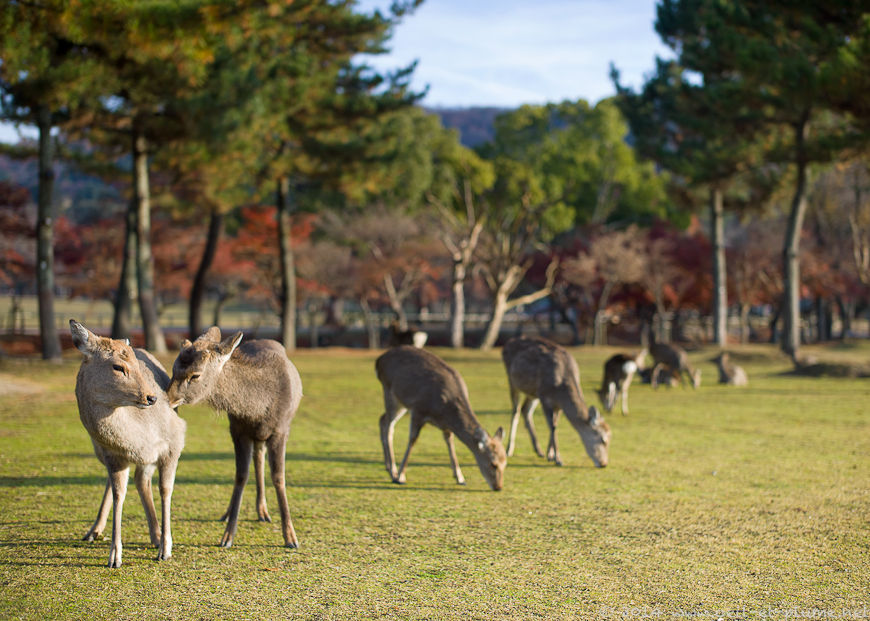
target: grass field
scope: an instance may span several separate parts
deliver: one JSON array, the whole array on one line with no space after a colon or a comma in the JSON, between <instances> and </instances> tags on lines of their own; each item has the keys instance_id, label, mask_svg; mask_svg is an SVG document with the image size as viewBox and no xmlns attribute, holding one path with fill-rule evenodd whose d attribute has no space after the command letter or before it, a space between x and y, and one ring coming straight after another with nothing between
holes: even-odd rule
<instances>
[{"instance_id":1,"label":"grass field","mask_svg":"<svg viewBox=\"0 0 870 621\"><path fill-rule=\"evenodd\" d=\"M78 419L73 390L79 357L71 353L62 365L8 359L0 369L0 616L5 619L392 619L443 619L796 618L868 618L870 607L870 379L802 378L787 373L790 364L765 347L754 347L732 356L749 372L750 385L743 389L715 386L714 349L691 354L706 379L699 391L632 386L630 416L607 415L613 434L609 468L594 469L574 431L565 423L560 429L562 469L535 457L523 428L501 493L490 492L465 446L457 445L468 486L454 485L441 433L426 427L412 455L405 487L391 484L383 466L377 423L382 405L371 352L340 350L301 351L294 356L306 390L288 442L288 495L301 549L284 550L278 523L257 523L251 483L246 492L234 547L217 548L223 527L217 520L229 501L234 468L226 419L201 406L180 408L189 428L173 499L174 557L166 563L154 562L142 508L131 485L124 511L124 566L107 570L109 541L81 542L95 515L106 476ZM490 433L509 420L507 384L498 352L438 350L466 379L476 413ZM591 402L609 349L576 348L584 391ZM870 357L870 348L863 344L824 353L865 363ZM399 424L396 449L403 451L407 426ZM273 489L267 493L273 519L279 522Z\"/></svg>"}]
</instances>

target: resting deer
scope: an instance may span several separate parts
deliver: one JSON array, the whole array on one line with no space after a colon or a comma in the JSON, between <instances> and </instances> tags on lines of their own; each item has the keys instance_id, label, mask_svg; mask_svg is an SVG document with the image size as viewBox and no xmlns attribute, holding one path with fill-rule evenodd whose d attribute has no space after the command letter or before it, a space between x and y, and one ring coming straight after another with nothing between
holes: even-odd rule
<instances>
[{"instance_id":1,"label":"resting deer","mask_svg":"<svg viewBox=\"0 0 870 621\"><path fill-rule=\"evenodd\" d=\"M748 383L748 378L743 368L731 362L728 352L722 352L713 360L717 365L719 373L719 383L724 384L738 386L746 386Z\"/></svg>"},{"instance_id":2,"label":"resting deer","mask_svg":"<svg viewBox=\"0 0 870 621\"><path fill-rule=\"evenodd\" d=\"M556 426L558 414L561 410L579 434L587 453L597 467L605 467L608 462L608 448L611 437L611 430L594 405L587 409L580 385L579 370L574 359L566 349L546 339L535 337L515 337L507 342L501 352L507 373L513 410L507 455L512 456L515 447L517 427L521 410L535 451L540 457L544 456L539 446L532 421L532 416L537 403L541 403L550 431L547 459L561 466L562 462L556 442ZM526 395L521 408L519 398L520 392Z\"/></svg>"},{"instance_id":3,"label":"resting deer","mask_svg":"<svg viewBox=\"0 0 870 621\"><path fill-rule=\"evenodd\" d=\"M681 347L671 344L657 343L651 331L651 340L649 348L649 352L653 360L651 376L652 388L656 389L660 380L659 372L663 370L670 376L680 381L685 387L685 377L688 377L693 388L697 389L701 382L701 371L690 366L686 352Z\"/></svg>"},{"instance_id":4,"label":"resting deer","mask_svg":"<svg viewBox=\"0 0 870 621\"><path fill-rule=\"evenodd\" d=\"M285 451L290 425L302 397L302 383L297 369L287 357L282 344L272 340L252 340L241 343L243 334L239 332L222 341L219 327L214 326L192 343L186 339L174 364L168 395L173 406L206 402L213 408L227 412L235 453L236 471L233 491L228 509L223 518L228 521L219 546L230 547L236 534L242 495L249 473L250 462L254 459L257 491L257 508L260 521L270 522L265 499L264 457L268 453L271 476L277 495L285 545L291 548L298 548L298 540L291 521L285 487Z\"/></svg>"},{"instance_id":5,"label":"resting deer","mask_svg":"<svg viewBox=\"0 0 870 621\"><path fill-rule=\"evenodd\" d=\"M621 394L621 413L626 416L629 412L628 403L628 390L635 373L644 368L644 361L648 351L645 349L633 358L625 354L619 353L612 356L605 362L601 388L597 392L605 411L611 412L616 402L617 397Z\"/></svg>"},{"instance_id":6,"label":"resting deer","mask_svg":"<svg viewBox=\"0 0 870 621\"><path fill-rule=\"evenodd\" d=\"M145 350L131 348L126 340L115 340L96 336L75 320L69 320L74 345L84 356L77 378L75 392L81 421L91 437L96 456L107 468L108 480L96 521L83 539L91 542L102 534L107 521L110 498L113 511L112 538L108 567L117 568L122 564L121 523L130 465L136 465L135 482L145 510L151 542L158 547L157 561L169 559L172 553L170 506L178 460L184 444L186 424L169 405L165 392L169 379L161 364ZM159 484L162 508L162 529L158 522L151 489L151 478L156 468L159 472Z\"/></svg>"},{"instance_id":7,"label":"resting deer","mask_svg":"<svg viewBox=\"0 0 870 621\"><path fill-rule=\"evenodd\" d=\"M380 418L380 430L386 467L394 483L406 483L406 469L410 452L424 424L430 423L442 430L447 446L454 475L458 484L465 485L465 480L458 463L453 439L454 435L470 449L484 478L494 492L502 489L507 458L503 446L503 429L499 428L493 436L488 435L472 411L465 382L457 372L434 354L412 346L402 345L389 350L376 359L376 372L383 389L385 412ZM400 467L396 468L393 446L394 429L398 420L410 409L410 429L407 449Z\"/></svg>"}]
</instances>

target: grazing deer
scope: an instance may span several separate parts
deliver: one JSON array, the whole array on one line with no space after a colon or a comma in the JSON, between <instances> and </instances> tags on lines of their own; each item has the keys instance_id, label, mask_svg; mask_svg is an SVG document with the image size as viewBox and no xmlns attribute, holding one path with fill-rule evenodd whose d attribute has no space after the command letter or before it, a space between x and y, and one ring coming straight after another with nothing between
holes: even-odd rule
<instances>
[{"instance_id":1,"label":"grazing deer","mask_svg":"<svg viewBox=\"0 0 870 621\"><path fill-rule=\"evenodd\" d=\"M169 559L172 553L170 514L171 499L177 465L184 443L186 424L170 406L164 391L170 379L158 361L145 350L131 348L127 340L116 340L96 336L75 320L70 320L70 329L74 345L84 356L77 377L75 392L81 421L91 437L96 456L107 468L108 480L96 521L85 536L85 540L92 541L101 535L107 521L110 496L113 510L112 539L108 567L117 568L122 564L121 523L130 465L136 464L135 482L145 510L151 542L158 547L157 561ZM162 528L158 523L151 490L151 478L156 467L158 471L162 508Z\"/></svg>"},{"instance_id":2,"label":"grazing deer","mask_svg":"<svg viewBox=\"0 0 870 621\"><path fill-rule=\"evenodd\" d=\"M492 437L487 434L472 411L466 385L460 374L432 353L412 346L402 345L388 350L376 360L376 372L383 389L385 412L380 418L380 430L386 467L394 483L406 483L405 472L410 452L424 424L429 422L442 430L447 446L454 475L458 484L465 485L465 480L458 463L453 439L454 435L472 451L482 475L493 491L502 490L506 458L503 444L503 429L499 428ZM400 467L396 468L393 446L393 436L396 423L410 409L410 429L407 449Z\"/></svg>"},{"instance_id":3,"label":"grazing deer","mask_svg":"<svg viewBox=\"0 0 870 621\"><path fill-rule=\"evenodd\" d=\"M697 389L701 382L701 369L694 369L690 366L686 352L680 347L672 344L656 343L653 331L650 331L650 339L649 352L653 360L651 376L651 385L655 389L661 380L660 371L666 371L668 376L678 380L685 386L685 377L688 377L693 388Z\"/></svg>"},{"instance_id":4,"label":"grazing deer","mask_svg":"<svg viewBox=\"0 0 870 621\"><path fill-rule=\"evenodd\" d=\"M628 390L635 373L644 368L644 361L648 351L645 349L633 358L625 354L619 353L612 356L604 363L604 371L601 388L597 392L605 411L611 412L616 402L617 396L621 395L621 414L628 415Z\"/></svg>"},{"instance_id":5,"label":"grazing deer","mask_svg":"<svg viewBox=\"0 0 870 621\"><path fill-rule=\"evenodd\" d=\"M724 384L738 386L746 386L748 383L748 378L743 368L731 362L728 352L722 352L713 360L717 365L719 373L719 383Z\"/></svg>"},{"instance_id":6,"label":"grazing deer","mask_svg":"<svg viewBox=\"0 0 870 621\"><path fill-rule=\"evenodd\" d=\"M423 348L428 339L428 333L418 329L410 329L404 330L400 329L398 322L394 321L390 324L389 345L393 347L400 345L412 345L419 348Z\"/></svg>"},{"instance_id":7,"label":"grazing deer","mask_svg":"<svg viewBox=\"0 0 870 621\"><path fill-rule=\"evenodd\" d=\"M558 412L562 411L579 434L587 453L597 467L605 467L608 462L608 448L611 437L611 430L594 405L587 409L580 386L579 371L576 362L569 352L557 344L545 339L536 337L514 337L505 344L502 354L507 373L513 410L507 455L512 456L515 447L517 427L521 410L535 451L540 457L544 456L539 446L532 422L532 416L537 403L541 403L550 431L547 459L561 466L562 462L556 442L556 427ZM526 395L521 408L519 398L520 392Z\"/></svg>"},{"instance_id":8,"label":"grazing deer","mask_svg":"<svg viewBox=\"0 0 870 621\"><path fill-rule=\"evenodd\" d=\"M233 491L228 509L223 518L228 521L219 546L230 547L236 534L242 495L249 473L250 462L254 459L257 490L257 508L260 521L270 522L265 499L264 460L268 452L271 476L277 495L285 545L291 548L298 548L298 540L291 521L285 487L285 451L290 425L302 397L302 383L297 369L287 357L283 345L273 340L252 340L241 343L243 334L239 332L222 341L219 327L214 326L194 341L184 340L174 366L168 394L171 405L194 404L204 401L214 408L227 412L235 453L236 471Z\"/></svg>"}]
</instances>

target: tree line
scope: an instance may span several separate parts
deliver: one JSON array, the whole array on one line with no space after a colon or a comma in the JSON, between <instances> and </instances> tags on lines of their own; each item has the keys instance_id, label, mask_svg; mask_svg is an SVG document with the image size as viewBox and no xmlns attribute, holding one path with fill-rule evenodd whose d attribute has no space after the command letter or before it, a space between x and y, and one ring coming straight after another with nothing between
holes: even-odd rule
<instances>
[{"instance_id":1,"label":"tree line","mask_svg":"<svg viewBox=\"0 0 870 621\"><path fill-rule=\"evenodd\" d=\"M496 115L493 138L472 149L417 105L423 94L409 88L413 65L381 75L365 64L365 55L383 53L393 27L420 2L394 3L390 14L358 12L353 3L318 0L222 2L194 0L179 3L96 1L74 6L57 1L5 4L0 11L0 97L3 119L37 126L38 144L5 147L8 154L39 157L39 184L32 267L37 285L44 358L61 354L53 324L54 260L87 263L77 271L80 294L114 296L113 337L129 337L131 308L138 303L148 349L166 349L159 322L159 300L169 292L189 298L189 331L201 333L204 297L260 296L279 313L284 347L296 347L297 310L317 300L354 300L367 316L381 303L392 309L403 328L408 300L449 294L452 346L462 346L466 293L486 289L490 319L481 346L492 347L508 309L547 297L579 335L578 316L590 316L592 338L601 343L614 306L646 307L659 316L682 305L714 310L714 340L724 345L729 296L744 318L753 304L768 303L780 310L783 349L796 358L800 342L800 299L836 299L842 310L865 297L868 280L867 127L868 17L859 3L723 2L704 0L659 2L656 29L676 57L660 61L639 92L622 86L614 67L615 96L592 105L582 100L523 107ZM56 219L52 186L55 156L120 186L130 199L122 219L106 213L108 227ZM20 194L11 185L0 193L11 232L27 228ZM31 268L8 250L3 256L4 286ZM708 208L709 234L700 233L694 215ZM784 203L779 244L770 238ZM780 245L781 260L771 261L770 249ZM774 212L764 225L756 214Z\"/></svg>"}]
</instances>

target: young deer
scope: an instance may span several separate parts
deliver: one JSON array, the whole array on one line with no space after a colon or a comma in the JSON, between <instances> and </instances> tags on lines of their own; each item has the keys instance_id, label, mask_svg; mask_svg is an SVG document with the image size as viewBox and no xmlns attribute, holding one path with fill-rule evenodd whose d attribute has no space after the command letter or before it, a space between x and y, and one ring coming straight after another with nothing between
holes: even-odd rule
<instances>
[{"instance_id":1,"label":"young deer","mask_svg":"<svg viewBox=\"0 0 870 621\"><path fill-rule=\"evenodd\" d=\"M69 321L74 345L85 355L77 376L75 391L81 421L91 437L96 456L107 468L108 480L96 521L83 539L91 542L102 534L107 521L110 498L113 510L112 540L108 566L116 569L122 565L121 523L130 465L136 464L135 481L147 517L151 542L158 547L157 561L171 558L172 544L170 520L170 507L177 465L184 443L186 424L169 405L165 392L169 379L161 364L145 350L131 348L127 341L98 337L74 320ZM156 467L159 472L159 483L162 505L162 528L158 523L151 490L151 478Z\"/></svg>"},{"instance_id":2,"label":"young deer","mask_svg":"<svg viewBox=\"0 0 870 621\"><path fill-rule=\"evenodd\" d=\"M502 354L507 373L513 410L507 455L512 456L515 447L516 433L521 410L535 451L540 457L544 456L538 444L531 417L537 404L541 403L550 431L547 459L561 466L562 462L556 442L556 426L559 410L563 412L580 436L587 453L597 467L605 467L608 462L608 448L611 437L610 428L593 405L587 409L580 386L579 371L576 362L567 350L555 343L539 337L514 337L505 344ZM521 408L519 398L520 392L526 395Z\"/></svg>"},{"instance_id":3,"label":"young deer","mask_svg":"<svg viewBox=\"0 0 870 621\"><path fill-rule=\"evenodd\" d=\"M717 365L719 373L719 383L724 384L738 386L746 386L748 383L748 378L743 368L731 362L728 352L722 352L713 360Z\"/></svg>"},{"instance_id":4,"label":"young deer","mask_svg":"<svg viewBox=\"0 0 870 621\"><path fill-rule=\"evenodd\" d=\"M503 429L499 428L494 436L489 436L480 424L473 412L469 400L467 388L461 376L441 359L427 351L409 345L401 345L387 351L376 360L376 372L383 389L385 412L380 418L380 430L386 468L394 483L406 483L405 472L410 452L424 424L429 422L442 430L448 449L453 472L458 484L465 485L465 480L458 463L453 439L454 435L470 449L484 478L494 492L502 489L507 458L503 446ZM393 436L396 423L409 409L411 414L408 446L400 467L396 468L393 446Z\"/></svg>"},{"instance_id":5,"label":"young deer","mask_svg":"<svg viewBox=\"0 0 870 621\"><path fill-rule=\"evenodd\" d=\"M645 349L633 358L625 354L619 353L612 356L604 363L604 371L601 388L597 392L605 411L611 412L616 402L617 397L621 394L621 413L626 416L629 412L628 405L628 390L635 373L644 368L644 360L648 351Z\"/></svg>"},{"instance_id":6,"label":"young deer","mask_svg":"<svg viewBox=\"0 0 870 621\"><path fill-rule=\"evenodd\" d=\"M273 485L277 494L285 545L291 548L298 548L298 541L291 521L285 487L285 451L290 425L302 397L302 383L297 369L287 357L282 345L272 340L251 340L240 344L243 334L239 332L222 341L219 327L214 326L193 342L183 341L179 355L174 363L168 394L172 406L207 402L212 408L227 412L235 452L236 472L233 491L228 509L223 518L228 521L219 545L230 548L236 533L242 495L249 473L250 462L254 459L257 494L257 508L260 521L270 522L265 499L264 460L267 451Z\"/></svg>"},{"instance_id":7,"label":"young deer","mask_svg":"<svg viewBox=\"0 0 870 621\"><path fill-rule=\"evenodd\" d=\"M654 334L650 331L650 341L649 352L653 360L651 376L651 383L654 389L657 388L660 378L658 373L662 370L667 371L670 376L678 380L685 386L685 377L688 377L693 388L697 389L701 382L701 371L690 366L686 352L678 346L669 344L657 343L654 338Z\"/></svg>"}]
</instances>

